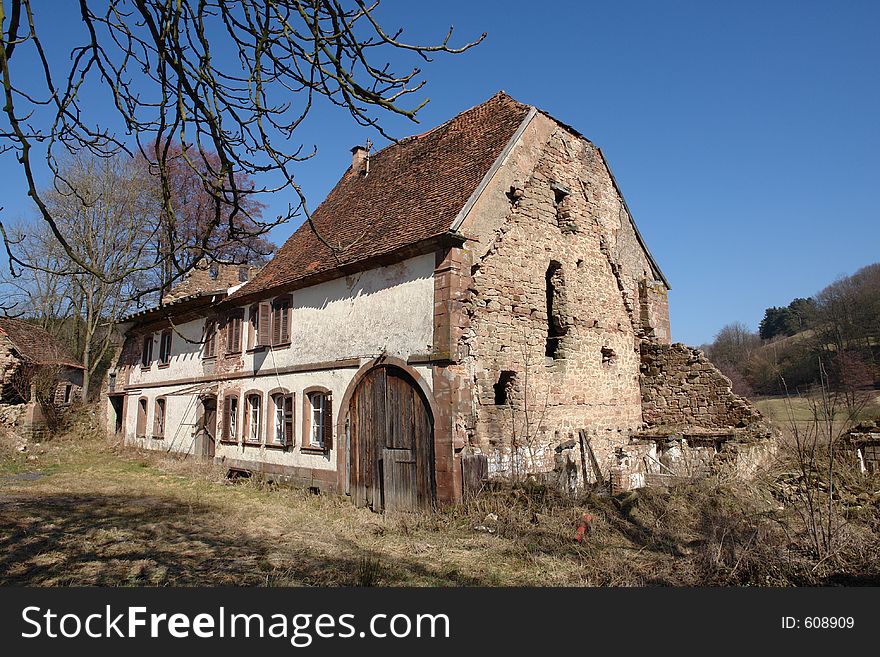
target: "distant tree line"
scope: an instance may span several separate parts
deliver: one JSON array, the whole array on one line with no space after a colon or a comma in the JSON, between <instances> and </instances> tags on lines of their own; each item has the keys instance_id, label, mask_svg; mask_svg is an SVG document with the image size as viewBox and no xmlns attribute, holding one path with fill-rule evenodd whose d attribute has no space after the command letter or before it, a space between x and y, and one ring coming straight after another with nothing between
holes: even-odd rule
<instances>
[{"instance_id":1,"label":"distant tree line","mask_svg":"<svg viewBox=\"0 0 880 657\"><path fill-rule=\"evenodd\" d=\"M788 306L767 308L756 333L739 321L729 324L720 330L711 344L704 347L707 354L731 380L735 392L746 396L756 394L779 394L808 388L820 382L820 377L826 377L828 385L839 391L846 392L880 384L880 263L874 263L832 283L810 298L795 298Z\"/></svg>"}]
</instances>

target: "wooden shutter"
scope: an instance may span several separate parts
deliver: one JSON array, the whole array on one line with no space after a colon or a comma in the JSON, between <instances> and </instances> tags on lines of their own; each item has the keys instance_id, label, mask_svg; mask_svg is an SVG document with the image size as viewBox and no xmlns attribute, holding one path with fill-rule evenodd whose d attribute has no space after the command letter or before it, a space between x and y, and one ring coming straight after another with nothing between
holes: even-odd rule
<instances>
[{"instance_id":1,"label":"wooden shutter","mask_svg":"<svg viewBox=\"0 0 880 657\"><path fill-rule=\"evenodd\" d=\"M324 449L330 451L333 446L333 432L332 421L333 417L332 410L332 397L329 393L324 396L323 421L323 437Z\"/></svg>"},{"instance_id":2,"label":"wooden shutter","mask_svg":"<svg viewBox=\"0 0 880 657\"><path fill-rule=\"evenodd\" d=\"M205 339L203 353L205 358L213 357L215 354L215 347L216 325L213 320L207 320L205 326Z\"/></svg>"},{"instance_id":3,"label":"wooden shutter","mask_svg":"<svg viewBox=\"0 0 880 657\"><path fill-rule=\"evenodd\" d=\"M294 444L294 396L292 394L284 396L284 428L285 444L291 446Z\"/></svg>"},{"instance_id":4,"label":"wooden shutter","mask_svg":"<svg viewBox=\"0 0 880 657\"><path fill-rule=\"evenodd\" d=\"M233 318L233 351L237 352L241 350L241 345L243 316L243 312L242 315L238 315Z\"/></svg>"},{"instance_id":5,"label":"wooden shutter","mask_svg":"<svg viewBox=\"0 0 880 657\"><path fill-rule=\"evenodd\" d=\"M138 410L136 428L136 435L139 437L146 435L147 407L147 399L140 399L138 402Z\"/></svg>"},{"instance_id":6,"label":"wooden shutter","mask_svg":"<svg viewBox=\"0 0 880 657\"><path fill-rule=\"evenodd\" d=\"M273 305L272 320L272 344L277 345L281 343L282 306L280 302L275 302Z\"/></svg>"},{"instance_id":7,"label":"wooden shutter","mask_svg":"<svg viewBox=\"0 0 880 657\"><path fill-rule=\"evenodd\" d=\"M229 426L230 406L230 397L224 396L223 411L221 422L221 438L225 441L230 439L229 431L230 425Z\"/></svg>"},{"instance_id":8,"label":"wooden shutter","mask_svg":"<svg viewBox=\"0 0 880 657\"><path fill-rule=\"evenodd\" d=\"M259 303L258 330L258 337L257 344L260 346L267 346L271 344L271 306L268 302Z\"/></svg>"},{"instance_id":9,"label":"wooden shutter","mask_svg":"<svg viewBox=\"0 0 880 657\"><path fill-rule=\"evenodd\" d=\"M280 319L279 322L279 343L288 343L290 340L290 302L289 298L285 298L279 310Z\"/></svg>"}]
</instances>

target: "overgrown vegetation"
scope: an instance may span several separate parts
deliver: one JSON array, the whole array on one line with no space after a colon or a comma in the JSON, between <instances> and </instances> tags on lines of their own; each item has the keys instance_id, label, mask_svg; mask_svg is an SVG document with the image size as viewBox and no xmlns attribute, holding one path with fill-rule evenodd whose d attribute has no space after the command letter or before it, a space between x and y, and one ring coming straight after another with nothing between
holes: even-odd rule
<instances>
[{"instance_id":1,"label":"overgrown vegetation","mask_svg":"<svg viewBox=\"0 0 880 657\"><path fill-rule=\"evenodd\" d=\"M19 454L4 444L0 454L0 583L39 585L352 585L356 586L563 585L768 585L880 584L880 480L859 475L847 452L837 449L832 456L820 441L805 465L790 429L777 462L756 480L744 484L708 479L669 489L644 489L613 497L589 494L572 497L530 482L492 488L464 505L424 514L379 515L352 506L347 499L278 487L256 477L230 482L221 467L110 445L93 430L93 420L81 414L66 435L42 446L40 454ZM817 551L809 519L803 514L806 489L816 491L821 508L831 508L835 518L830 549ZM583 542L574 540L585 511L593 516ZM809 423L809 400L794 399L792 405ZM830 487L828 465L833 462L834 480Z\"/></svg>"}]
</instances>

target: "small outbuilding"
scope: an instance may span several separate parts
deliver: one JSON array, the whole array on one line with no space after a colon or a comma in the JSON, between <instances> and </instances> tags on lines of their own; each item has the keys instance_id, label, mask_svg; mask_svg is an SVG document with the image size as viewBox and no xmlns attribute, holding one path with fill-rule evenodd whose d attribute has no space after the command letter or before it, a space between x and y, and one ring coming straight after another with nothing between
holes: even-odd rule
<instances>
[{"instance_id":1,"label":"small outbuilding","mask_svg":"<svg viewBox=\"0 0 880 657\"><path fill-rule=\"evenodd\" d=\"M0 317L0 417L4 424L16 427L17 432L29 437L46 430L55 414L71 404L82 396L83 366L60 341L39 326L24 320Z\"/></svg>"}]
</instances>

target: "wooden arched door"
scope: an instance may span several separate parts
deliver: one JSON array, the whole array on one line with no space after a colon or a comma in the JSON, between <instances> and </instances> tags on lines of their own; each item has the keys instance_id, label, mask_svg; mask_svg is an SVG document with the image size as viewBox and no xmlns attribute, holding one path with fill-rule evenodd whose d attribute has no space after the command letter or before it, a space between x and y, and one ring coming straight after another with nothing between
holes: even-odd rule
<instances>
[{"instance_id":1,"label":"wooden arched door","mask_svg":"<svg viewBox=\"0 0 880 657\"><path fill-rule=\"evenodd\" d=\"M412 510L432 507L435 497L433 420L429 405L414 380L402 369L392 366L378 366L366 374L358 384L349 404L349 429L350 433L349 472L351 493L356 504L370 506L374 511L393 510Z\"/></svg>"}]
</instances>

